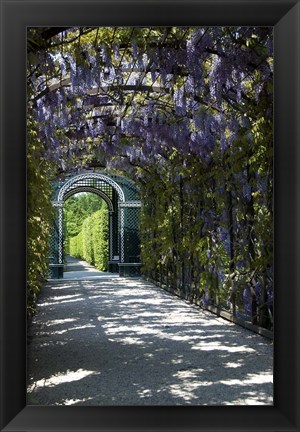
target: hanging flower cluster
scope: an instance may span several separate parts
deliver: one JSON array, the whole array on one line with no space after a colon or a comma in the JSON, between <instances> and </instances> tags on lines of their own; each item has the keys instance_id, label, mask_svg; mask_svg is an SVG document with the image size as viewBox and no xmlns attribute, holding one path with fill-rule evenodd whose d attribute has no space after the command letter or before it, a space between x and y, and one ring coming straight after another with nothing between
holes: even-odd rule
<instances>
[{"instance_id":1,"label":"hanging flower cluster","mask_svg":"<svg viewBox=\"0 0 300 432\"><path fill-rule=\"evenodd\" d=\"M269 28L216 28L152 29L113 30L101 35L102 30L94 29L70 44L78 29L72 29L57 37L61 44L54 40L47 50L43 49L35 54L38 66L30 65L34 72L30 74L30 94L48 157L58 157L55 147L68 147L75 144L79 155L87 139L91 140L97 149L107 141L111 144L114 136L112 153L122 153L124 141L135 141L147 156L136 162L141 166L150 164L148 147L150 136L156 153L161 151L161 137L163 137L163 147L184 149L208 161L214 146L218 146L222 152L238 137L247 120L251 121L250 113L260 102L260 95L272 102L272 88L266 88L272 74L270 46L272 35ZM265 118L271 122L272 110L265 111ZM153 106L149 112L149 101Z\"/></svg>"}]
</instances>

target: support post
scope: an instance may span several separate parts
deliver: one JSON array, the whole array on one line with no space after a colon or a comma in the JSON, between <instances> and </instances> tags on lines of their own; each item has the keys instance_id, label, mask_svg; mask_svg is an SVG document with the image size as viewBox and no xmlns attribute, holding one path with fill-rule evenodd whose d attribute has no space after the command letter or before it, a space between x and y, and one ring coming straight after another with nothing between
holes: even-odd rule
<instances>
[{"instance_id":1,"label":"support post","mask_svg":"<svg viewBox=\"0 0 300 432\"><path fill-rule=\"evenodd\" d=\"M52 203L53 207L57 208L58 217L57 215L58 234L57 249L57 253L55 253L55 257L57 262L53 262L49 264L50 276L53 279L59 279L63 278L63 270L64 266L63 259L63 205L63 201L56 201Z\"/></svg>"}]
</instances>

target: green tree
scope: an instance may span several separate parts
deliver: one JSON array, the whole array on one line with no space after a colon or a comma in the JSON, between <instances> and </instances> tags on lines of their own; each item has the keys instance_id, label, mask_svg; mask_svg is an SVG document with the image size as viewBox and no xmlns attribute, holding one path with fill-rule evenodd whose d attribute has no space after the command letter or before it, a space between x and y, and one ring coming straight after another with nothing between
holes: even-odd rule
<instances>
[{"instance_id":1,"label":"green tree","mask_svg":"<svg viewBox=\"0 0 300 432\"><path fill-rule=\"evenodd\" d=\"M98 195L91 193L80 193L72 196L67 200L64 206L64 229L65 247L67 254L69 250L70 239L78 234L82 229L83 224L86 218L93 213L98 210L102 208L104 204L102 199Z\"/></svg>"},{"instance_id":2,"label":"green tree","mask_svg":"<svg viewBox=\"0 0 300 432\"><path fill-rule=\"evenodd\" d=\"M108 223L108 211L106 207L104 207L86 218L83 222L81 230L77 235L70 238L70 245L69 250L71 255L78 258L81 258L93 265L98 269L102 271L107 271L108 267Z\"/></svg>"}]
</instances>

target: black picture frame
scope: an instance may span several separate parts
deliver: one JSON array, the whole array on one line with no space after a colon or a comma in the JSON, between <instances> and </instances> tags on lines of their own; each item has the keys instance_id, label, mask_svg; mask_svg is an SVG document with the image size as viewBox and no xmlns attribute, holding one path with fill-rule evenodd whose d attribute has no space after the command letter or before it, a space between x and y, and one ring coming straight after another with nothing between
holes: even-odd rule
<instances>
[{"instance_id":1,"label":"black picture frame","mask_svg":"<svg viewBox=\"0 0 300 432\"><path fill-rule=\"evenodd\" d=\"M300 189L299 174L299 100L300 6L299 1L279 0L172 0L118 1L30 0L0 0L1 56L1 108L0 185L1 189L0 276L1 363L0 376L0 431L223 431L227 430L250 431L277 431L294 432L300 430L299 341L300 324L299 319L299 193ZM26 406L26 102L26 26L62 26L66 25L125 26L147 25L253 25L274 26L275 42L275 66L274 167L275 171L274 214L275 267L274 394L274 406L199 407L60 407Z\"/></svg>"}]
</instances>

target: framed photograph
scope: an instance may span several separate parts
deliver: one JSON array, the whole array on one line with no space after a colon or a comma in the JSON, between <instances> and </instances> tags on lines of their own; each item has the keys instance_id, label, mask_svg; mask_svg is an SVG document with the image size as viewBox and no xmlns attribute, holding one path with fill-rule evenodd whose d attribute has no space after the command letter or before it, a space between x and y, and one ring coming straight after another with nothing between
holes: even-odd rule
<instances>
[{"instance_id":1,"label":"framed photograph","mask_svg":"<svg viewBox=\"0 0 300 432\"><path fill-rule=\"evenodd\" d=\"M227 430L252 431L279 431L292 432L300 430L299 331L299 250L300 236L299 191L300 135L299 130L300 70L300 1L272 0L234 0L210 1L206 0L184 1L151 0L147 1L130 0L56 1L1 0L1 60L0 91L1 105L0 188L1 192L0 271L1 342L0 359L0 431L62 431L67 430L90 431L94 430L105 431L223 431ZM272 406L60 406L26 405L27 371L27 321L26 317L27 295L27 259L26 254L27 232L26 95L27 27L70 27L75 26L132 27L242 26L273 27L274 48L274 243L274 402Z\"/></svg>"}]
</instances>

